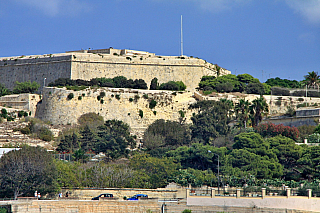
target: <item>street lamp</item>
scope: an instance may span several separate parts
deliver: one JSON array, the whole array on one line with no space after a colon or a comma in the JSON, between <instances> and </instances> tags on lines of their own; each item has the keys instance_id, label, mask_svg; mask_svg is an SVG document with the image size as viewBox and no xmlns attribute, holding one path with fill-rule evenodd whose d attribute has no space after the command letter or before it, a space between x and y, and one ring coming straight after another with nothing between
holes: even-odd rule
<instances>
[{"instance_id":1,"label":"street lamp","mask_svg":"<svg viewBox=\"0 0 320 213\"><path fill-rule=\"evenodd\" d=\"M220 187L220 182L219 169L219 155L215 153L212 154L216 155L218 158L218 162L217 166L218 170L218 192L220 195L220 189L219 185ZM208 150L209 153L213 153L210 151L212 150Z\"/></svg>"}]
</instances>

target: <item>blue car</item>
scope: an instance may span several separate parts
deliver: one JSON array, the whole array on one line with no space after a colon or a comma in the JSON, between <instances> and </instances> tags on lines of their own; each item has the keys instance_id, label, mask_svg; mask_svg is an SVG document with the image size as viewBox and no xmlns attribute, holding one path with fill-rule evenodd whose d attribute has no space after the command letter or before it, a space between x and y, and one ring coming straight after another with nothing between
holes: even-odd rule
<instances>
[{"instance_id":1,"label":"blue car","mask_svg":"<svg viewBox=\"0 0 320 213\"><path fill-rule=\"evenodd\" d=\"M148 195L144 194L137 194L133 196L132 197L127 199L128 200L139 200L139 198L148 198Z\"/></svg>"}]
</instances>

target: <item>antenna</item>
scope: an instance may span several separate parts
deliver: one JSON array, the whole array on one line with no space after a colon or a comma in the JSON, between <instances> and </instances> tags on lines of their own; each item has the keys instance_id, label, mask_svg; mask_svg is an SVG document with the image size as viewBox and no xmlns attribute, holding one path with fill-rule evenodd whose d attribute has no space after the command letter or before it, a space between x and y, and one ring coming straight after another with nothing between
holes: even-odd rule
<instances>
[{"instance_id":1,"label":"antenna","mask_svg":"<svg viewBox=\"0 0 320 213\"><path fill-rule=\"evenodd\" d=\"M181 16L181 56L183 56L183 27L182 22L183 18L182 20L182 14Z\"/></svg>"}]
</instances>

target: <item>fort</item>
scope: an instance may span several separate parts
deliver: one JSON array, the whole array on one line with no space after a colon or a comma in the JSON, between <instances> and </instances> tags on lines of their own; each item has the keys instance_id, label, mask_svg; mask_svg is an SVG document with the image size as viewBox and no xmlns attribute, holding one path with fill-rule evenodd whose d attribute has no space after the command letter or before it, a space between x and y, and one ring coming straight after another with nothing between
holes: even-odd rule
<instances>
[{"instance_id":1,"label":"fort","mask_svg":"<svg viewBox=\"0 0 320 213\"><path fill-rule=\"evenodd\" d=\"M148 85L151 81L155 76L160 84L170 81L183 81L189 91L194 91L200 81L201 77L205 75L212 76L230 74L231 72L216 65L209 63L202 59L185 56L158 56L153 53L148 52L123 49L124 50L110 48L108 49L69 51L65 53L25 56L11 57L0 58L0 83L11 89L14 87L15 82L35 81L43 87L59 78L64 78L88 80L101 77L110 78L118 76L123 76L129 79L144 79Z\"/></svg>"}]
</instances>

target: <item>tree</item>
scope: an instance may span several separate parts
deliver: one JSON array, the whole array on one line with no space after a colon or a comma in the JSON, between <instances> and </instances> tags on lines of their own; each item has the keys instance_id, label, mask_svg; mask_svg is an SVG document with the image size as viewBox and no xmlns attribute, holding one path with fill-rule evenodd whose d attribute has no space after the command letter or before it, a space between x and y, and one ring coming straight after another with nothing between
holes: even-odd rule
<instances>
[{"instance_id":1,"label":"tree","mask_svg":"<svg viewBox=\"0 0 320 213\"><path fill-rule=\"evenodd\" d=\"M181 165L175 163L172 159L165 158L161 158L161 159L148 156L149 155L142 154L140 155L135 155L130 161L130 167L136 170L139 170L143 172L146 177L147 174L146 184L150 185L151 188L157 188L166 186L168 183L168 179L173 176L176 172L176 171L180 166Z\"/></svg>"},{"instance_id":2,"label":"tree","mask_svg":"<svg viewBox=\"0 0 320 213\"><path fill-rule=\"evenodd\" d=\"M157 153L163 154L160 149L167 151L176 147L189 144L191 140L191 135L188 126L179 123L175 121L166 121L162 119L157 120L148 127L144 134L143 142L143 146L148 149L151 155Z\"/></svg>"},{"instance_id":3,"label":"tree","mask_svg":"<svg viewBox=\"0 0 320 213\"><path fill-rule=\"evenodd\" d=\"M172 158L176 161L174 162L179 162L184 169L191 168L199 170L206 170L210 169L215 172L219 171L217 169L217 157L212 153L218 154L220 157L220 164L223 165L224 159L225 156L227 152L227 148L225 147L217 148L210 145L204 145L200 143L194 143L190 146L181 146L174 150L168 151L166 154L167 157Z\"/></svg>"},{"instance_id":4,"label":"tree","mask_svg":"<svg viewBox=\"0 0 320 213\"><path fill-rule=\"evenodd\" d=\"M277 136L270 138L266 139L266 142L270 144L270 148L272 149L272 152L276 154L279 161L284 167L287 171L284 172L286 173L290 173L288 171L292 172L296 173L298 165L297 161L301 158L303 149L301 146L295 144L295 141L289 138L282 136Z\"/></svg>"},{"instance_id":5,"label":"tree","mask_svg":"<svg viewBox=\"0 0 320 213\"><path fill-rule=\"evenodd\" d=\"M42 192L40 193L44 194L56 191L55 177L56 173L56 168L51 154L44 149L40 147L34 147L24 146L19 150L14 150L4 154L1 159L0 164L0 177L1 197L8 197L13 196L16 200L18 196L33 196L34 191Z\"/></svg>"},{"instance_id":6,"label":"tree","mask_svg":"<svg viewBox=\"0 0 320 213\"><path fill-rule=\"evenodd\" d=\"M79 139L81 148L83 150L86 152L92 150L90 151L95 151L95 146L97 141L97 137L96 133L91 130L88 125L86 125L83 130L80 131L81 138Z\"/></svg>"},{"instance_id":7,"label":"tree","mask_svg":"<svg viewBox=\"0 0 320 213\"><path fill-rule=\"evenodd\" d=\"M38 90L40 86L41 85L36 82L32 82L32 83L29 81L25 82L21 82L21 83L17 81L15 83L16 85L13 90L14 95L15 94L26 93L32 93Z\"/></svg>"},{"instance_id":8,"label":"tree","mask_svg":"<svg viewBox=\"0 0 320 213\"><path fill-rule=\"evenodd\" d=\"M0 84L0 97L6 95L8 95L10 92L4 85Z\"/></svg>"},{"instance_id":9,"label":"tree","mask_svg":"<svg viewBox=\"0 0 320 213\"><path fill-rule=\"evenodd\" d=\"M252 101L252 105L250 107L250 111L252 126L254 126L258 125L261 120L262 120L263 116L267 114L269 111L268 104L267 104L265 99L261 96L261 97L256 99Z\"/></svg>"},{"instance_id":10,"label":"tree","mask_svg":"<svg viewBox=\"0 0 320 213\"><path fill-rule=\"evenodd\" d=\"M60 152L68 152L73 153L78 149L80 148L79 144L78 137L74 132L72 135L65 135L61 140L59 144L57 149L56 150Z\"/></svg>"},{"instance_id":11,"label":"tree","mask_svg":"<svg viewBox=\"0 0 320 213\"><path fill-rule=\"evenodd\" d=\"M135 147L135 142L134 137L130 135L129 126L129 125L121 121L117 120L107 120L103 126L99 126L98 129L98 137L96 145L96 152L102 152L106 153L109 158L113 159L121 157L126 157L128 153L128 147L132 147L131 148Z\"/></svg>"},{"instance_id":12,"label":"tree","mask_svg":"<svg viewBox=\"0 0 320 213\"><path fill-rule=\"evenodd\" d=\"M272 78L268 79L265 83L271 86L272 87L278 87L295 88L299 88L301 87L300 82L299 82L295 80L281 79L278 77L274 78Z\"/></svg>"},{"instance_id":13,"label":"tree","mask_svg":"<svg viewBox=\"0 0 320 213\"><path fill-rule=\"evenodd\" d=\"M240 99L238 103L236 103L235 107L235 111L237 120L240 127L246 127L248 123L249 117L249 109L250 103L244 99Z\"/></svg>"},{"instance_id":14,"label":"tree","mask_svg":"<svg viewBox=\"0 0 320 213\"><path fill-rule=\"evenodd\" d=\"M102 125L104 124L104 120L103 117L93 112L92 112L81 115L78 119L78 123L81 127L82 128L86 126L87 126L92 129L96 129L97 127Z\"/></svg>"},{"instance_id":15,"label":"tree","mask_svg":"<svg viewBox=\"0 0 320 213\"><path fill-rule=\"evenodd\" d=\"M255 94L264 95L266 93L264 85L262 83L258 82L259 83L250 83L247 85L245 90L247 94Z\"/></svg>"},{"instance_id":16,"label":"tree","mask_svg":"<svg viewBox=\"0 0 320 213\"><path fill-rule=\"evenodd\" d=\"M312 72L308 72L308 75L303 76L305 77L305 81L307 85L311 87L311 86L316 87L314 86L319 86L320 81L320 77L317 72L313 71Z\"/></svg>"},{"instance_id":17,"label":"tree","mask_svg":"<svg viewBox=\"0 0 320 213\"><path fill-rule=\"evenodd\" d=\"M228 163L233 167L228 170L229 175L242 176L249 174L253 175L258 178L276 178L280 177L283 173L283 168L281 164L277 162L277 159L270 158L267 156L261 156L251 152L245 149L234 149L228 156Z\"/></svg>"},{"instance_id":18,"label":"tree","mask_svg":"<svg viewBox=\"0 0 320 213\"><path fill-rule=\"evenodd\" d=\"M221 135L226 135L230 131L230 127L228 125L231 121L233 107L231 102L222 100L218 101L213 101L208 103L208 106L204 101L194 106L191 106L191 108L198 106L205 106L202 108L200 108L201 112L199 114L195 115L191 118L193 125L190 127L192 131L192 137L195 139L205 143L211 143L213 139L214 139Z\"/></svg>"},{"instance_id":19,"label":"tree","mask_svg":"<svg viewBox=\"0 0 320 213\"><path fill-rule=\"evenodd\" d=\"M159 86L158 81L158 79L157 78L153 78L151 81L150 88L150 90L157 90Z\"/></svg>"}]
</instances>

